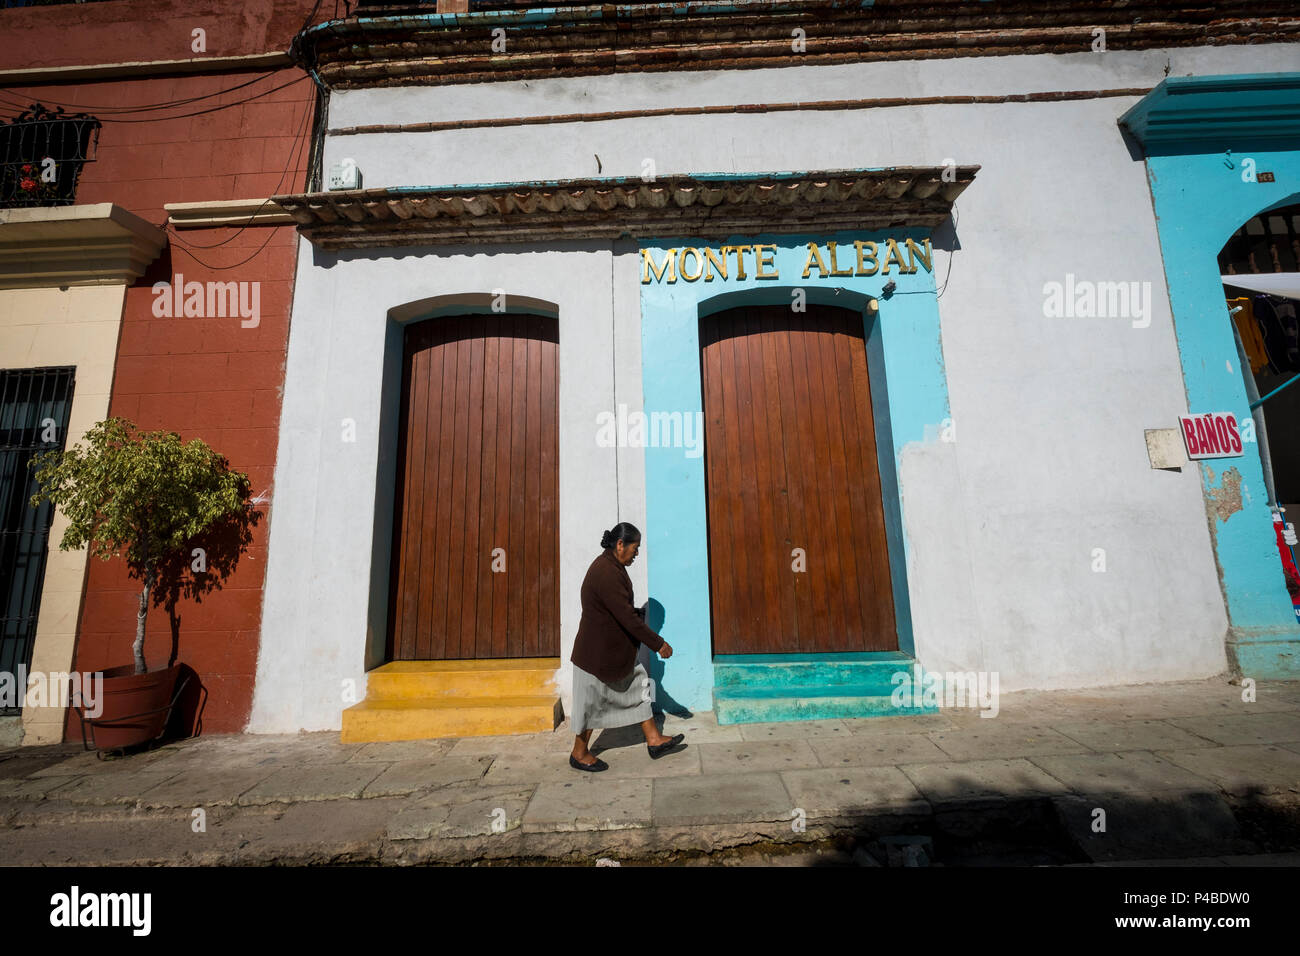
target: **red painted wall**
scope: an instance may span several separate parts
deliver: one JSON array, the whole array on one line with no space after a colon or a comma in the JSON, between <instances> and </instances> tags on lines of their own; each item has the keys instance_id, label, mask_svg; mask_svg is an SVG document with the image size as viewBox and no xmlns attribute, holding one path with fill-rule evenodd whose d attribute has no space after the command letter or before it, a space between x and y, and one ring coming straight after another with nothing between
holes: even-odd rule
<instances>
[{"instance_id":1,"label":"red painted wall","mask_svg":"<svg viewBox=\"0 0 1300 956\"><path fill-rule=\"evenodd\" d=\"M335 0L264 0L260 2L223 2L219 0L113 0L109 2L71 3L0 10L0 70L185 59L200 57L249 55L288 48L289 42L314 11L313 23L345 15L346 5ZM206 52L194 51L193 29L204 29Z\"/></svg>"},{"instance_id":2,"label":"red painted wall","mask_svg":"<svg viewBox=\"0 0 1300 956\"><path fill-rule=\"evenodd\" d=\"M224 587L199 603L181 602L178 660L194 669L203 686L202 711L187 717L188 730L238 733L249 719L258 647L270 506L297 239L292 226L168 230L169 241L161 256L127 292L109 413L131 419L145 429L169 428L186 439L200 437L251 478L254 492L266 498L253 543ZM0 117L9 118L18 111L8 104L38 102L96 114L103 122L95 160L83 169L77 203L117 203L162 228L167 221L164 203L248 199L303 190L315 100L313 82L296 68L263 68L218 73L87 80L4 88ZM208 55L244 55L285 48L312 8L311 4L150 3L118 1L0 11L0 68L177 59L195 56L172 41L182 31L187 45L193 25L207 28ZM129 663L140 584L128 578L123 561L90 561L74 665L81 672ZM259 283L259 325L245 329L240 318L155 317L153 283L174 282L178 272L184 280ZM150 609L145 650L150 667L165 666L173 649L167 613ZM78 722L69 714L67 738L80 739ZM143 107L189 99L193 101L158 110Z\"/></svg>"}]
</instances>

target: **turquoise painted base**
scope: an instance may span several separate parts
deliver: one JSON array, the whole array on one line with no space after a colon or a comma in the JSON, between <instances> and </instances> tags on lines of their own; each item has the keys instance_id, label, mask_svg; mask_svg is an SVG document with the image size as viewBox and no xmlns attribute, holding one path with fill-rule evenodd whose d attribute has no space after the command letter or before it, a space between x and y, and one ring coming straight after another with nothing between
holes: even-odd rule
<instances>
[{"instance_id":1,"label":"turquoise painted base","mask_svg":"<svg viewBox=\"0 0 1300 956\"><path fill-rule=\"evenodd\" d=\"M1226 646L1233 670L1242 676L1259 680L1300 680L1300 641L1292 639L1262 640L1229 641Z\"/></svg>"},{"instance_id":2,"label":"turquoise painted base","mask_svg":"<svg viewBox=\"0 0 1300 956\"><path fill-rule=\"evenodd\" d=\"M912 670L916 660L898 651L808 655L727 655L714 657L714 710L719 725L726 724L923 714L937 712L936 706L899 706L893 702L895 672Z\"/></svg>"}]
</instances>

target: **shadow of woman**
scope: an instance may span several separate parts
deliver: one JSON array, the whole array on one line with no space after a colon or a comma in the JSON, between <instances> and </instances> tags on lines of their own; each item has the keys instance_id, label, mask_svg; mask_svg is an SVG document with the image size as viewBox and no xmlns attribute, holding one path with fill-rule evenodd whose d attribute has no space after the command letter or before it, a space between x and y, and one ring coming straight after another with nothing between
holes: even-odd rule
<instances>
[{"instance_id":1,"label":"shadow of woman","mask_svg":"<svg viewBox=\"0 0 1300 956\"><path fill-rule=\"evenodd\" d=\"M672 696L664 687L664 677L666 673L666 662L643 646L640 649L639 657L653 683L652 708L658 718L665 712L684 719L692 717L693 713L677 701ZM651 597L645 604L647 625L657 633L661 633L666 619L666 608L657 600ZM662 720L658 721L662 728Z\"/></svg>"}]
</instances>

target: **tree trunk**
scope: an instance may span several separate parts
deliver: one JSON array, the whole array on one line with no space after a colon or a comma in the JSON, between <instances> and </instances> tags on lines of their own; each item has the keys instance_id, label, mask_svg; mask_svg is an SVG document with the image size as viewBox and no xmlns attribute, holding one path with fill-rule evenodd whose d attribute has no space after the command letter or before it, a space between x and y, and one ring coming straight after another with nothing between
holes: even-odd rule
<instances>
[{"instance_id":1,"label":"tree trunk","mask_svg":"<svg viewBox=\"0 0 1300 956\"><path fill-rule=\"evenodd\" d=\"M141 593L137 621L137 629L133 649L136 674L143 674L146 670L146 666L143 652L148 604L149 598L154 580L154 575L152 569L146 572L145 583Z\"/></svg>"}]
</instances>

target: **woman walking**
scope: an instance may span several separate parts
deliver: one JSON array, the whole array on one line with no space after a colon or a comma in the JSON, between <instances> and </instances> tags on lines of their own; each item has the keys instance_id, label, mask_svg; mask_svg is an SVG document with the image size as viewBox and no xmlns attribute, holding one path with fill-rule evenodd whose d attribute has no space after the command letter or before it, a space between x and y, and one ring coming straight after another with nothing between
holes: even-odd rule
<instances>
[{"instance_id":1,"label":"woman walking","mask_svg":"<svg viewBox=\"0 0 1300 956\"><path fill-rule=\"evenodd\" d=\"M669 738L661 734L655 722L651 706L651 682L645 669L636 659L639 644L644 644L667 660L672 654L672 647L647 625L633 603L633 589L626 567L632 563L639 549L640 531L626 521L603 533L601 554L590 565L581 588L582 615L571 658L573 665L573 726L576 741L569 762L574 769L593 772L608 769L608 764L591 754L588 748L592 729L618 727L640 722L651 758L659 758L685 739L682 733Z\"/></svg>"}]
</instances>

